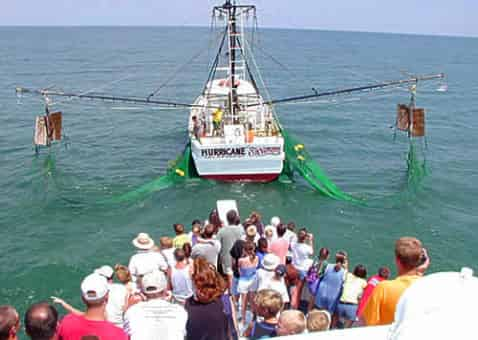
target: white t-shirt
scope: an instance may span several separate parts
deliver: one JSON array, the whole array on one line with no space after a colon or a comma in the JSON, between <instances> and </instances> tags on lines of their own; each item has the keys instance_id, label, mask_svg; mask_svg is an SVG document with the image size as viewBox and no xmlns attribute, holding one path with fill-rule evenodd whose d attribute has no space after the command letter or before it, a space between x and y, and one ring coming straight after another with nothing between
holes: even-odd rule
<instances>
[{"instance_id":1,"label":"white t-shirt","mask_svg":"<svg viewBox=\"0 0 478 340\"><path fill-rule=\"evenodd\" d=\"M263 288L258 289L258 291L262 289L271 289L281 294L283 302L283 303L287 303L290 302L289 296L285 282L283 278L282 277L279 281L273 278L270 278L272 279L265 281L262 287Z\"/></svg>"},{"instance_id":2,"label":"white t-shirt","mask_svg":"<svg viewBox=\"0 0 478 340\"><path fill-rule=\"evenodd\" d=\"M123 326L123 308L125 304L126 300L127 289L124 285L115 283L109 283L108 286L109 292L108 297L108 301L106 306L107 320L113 323L122 329Z\"/></svg>"},{"instance_id":3,"label":"white t-shirt","mask_svg":"<svg viewBox=\"0 0 478 340\"><path fill-rule=\"evenodd\" d=\"M264 289L266 289L269 285L269 283L274 276L275 275L274 271L269 271L262 268L261 268L259 269L258 269L256 274L257 286L256 284L257 288L258 291Z\"/></svg>"},{"instance_id":4,"label":"white t-shirt","mask_svg":"<svg viewBox=\"0 0 478 340\"><path fill-rule=\"evenodd\" d=\"M151 300L140 302L130 307L126 312L124 316L124 329L129 336L131 340L184 340L186 323L187 319L187 314L183 307L170 303L159 298L156 298Z\"/></svg>"},{"instance_id":5,"label":"white t-shirt","mask_svg":"<svg viewBox=\"0 0 478 340\"><path fill-rule=\"evenodd\" d=\"M169 267L174 267L176 263L176 261L174 255L174 251L177 249L173 247L170 248L164 249L163 248L160 252L166 259L166 261Z\"/></svg>"},{"instance_id":6,"label":"white t-shirt","mask_svg":"<svg viewBox=\"0 0 478 340\"><path fill-rule=\"evenodd\" d=\"M297 234L288 229L287 229L283 237L290 242L288 243L291 244L298 242L297 241Z\"/></svg>"},{"instance_id":7,"label":"white t-shirt","mask_svg":"<svg viewBox=\"0 0 478 340\"><path fill-rule=\"evenodd\" d=\"M313 248L309 245L305 243L293 243L291 247L292 253L292 263L297 270L304 271L308 271L310 265L309 256L313 255Z\"/></svg>"},{"instance_id":8,"label":"white t-shirt","mask_svg":"<svg viewBox=\"0 0 478 340\"><path fill-rule=\"evenodd\" d=\"M158 269L162 271L167 271L168 266L162 254L156 251L140 251L131 257L128 268L131 274L135 277L143 275Z\"/></svg>"}]
</instances>

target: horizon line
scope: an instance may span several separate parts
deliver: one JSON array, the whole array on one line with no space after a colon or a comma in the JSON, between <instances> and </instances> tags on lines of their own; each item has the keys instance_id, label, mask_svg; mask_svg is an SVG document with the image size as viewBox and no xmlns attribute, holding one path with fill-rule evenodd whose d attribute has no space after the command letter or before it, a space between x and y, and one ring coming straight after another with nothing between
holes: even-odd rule
<instances>
[{"instance_id":1,"label":"horizon line","mask_svg":"<svg viewBox=\"0 0 478 340\"><path fill-rule=\"evenodd\" d=\"M406 32L380 31L352 30L344 30L306 27L289 27L267 26L261 26L262 29L280 30L313 31L335 32L352 33L361 33L382 34L405 35L417 36L438 37L461 38L478 38L478 35L462 35L450 33L428 33ZM81 24L59 25L45 25L41 24L37 25L23 24L6 25L0 24L0 28L116 28L120 27L123 28L199 28L210 28L209 26L203 25L171 25L167 24L163 25L141 25L119 24L109 25L111 24L101 25L85 25Z\"/></svg>"}]
</instances>

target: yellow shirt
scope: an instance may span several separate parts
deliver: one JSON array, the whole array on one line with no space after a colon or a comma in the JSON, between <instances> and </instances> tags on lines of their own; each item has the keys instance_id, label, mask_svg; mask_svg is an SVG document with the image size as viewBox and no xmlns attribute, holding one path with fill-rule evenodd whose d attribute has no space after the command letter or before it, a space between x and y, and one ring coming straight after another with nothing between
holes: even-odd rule
<instances>
[{"instance_id":1,"label":"yellow shirt","mask_svg":"<svg viewBox=\"0 0 478 340\"><path fill-rule=\"evenodd\" d=\"M191 241L188 234L184 233L175 237L173 240L173 246L176 248L182 248L185 243L191 243Z\"/></svg>"},{"instance_id":2,"label":"yellow shirt","mask_svg":"<svg viewBox=\"0 0 478 340\"><path fill-rule=\"evenodd\" d=\"M400 276L393 280L380 282L375 288L366 305L363 311L362 316L367 326L368 325L382 325L391 324L394 320L395 309L402 294L414 281L420 277L416 275L408 275L404 276Z\"/></svg>"},{"instance_id":3,"label":"yellow shirt","mask_svg":"<svg viewBox=\"0 0 478 340\"><path fill-rule=\"evenodd\" d=\"M221 122L223 113L221 109L218 109L213 112L213 121L217 123L220 123Z\"/></svg>"}]
</instances>

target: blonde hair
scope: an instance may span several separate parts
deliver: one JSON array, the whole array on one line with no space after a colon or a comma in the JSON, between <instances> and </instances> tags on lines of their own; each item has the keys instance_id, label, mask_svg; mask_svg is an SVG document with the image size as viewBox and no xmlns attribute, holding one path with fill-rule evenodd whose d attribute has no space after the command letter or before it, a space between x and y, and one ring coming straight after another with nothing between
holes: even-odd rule
<instances>
[{"instance_id":1,"label":"blonde hair","mask_svg":"<svg viewBox=\"0 0 478 340\"><path fill-rule=\"evenodd\" d=\"M161 248L166 248L166 249L174 247L173 246L173 242L172 238L165 236L164 236L159 239L160 244Z\"/></svg>"},{"instance_id":2,"label":"blonde hair","mask_svg":"<svg viewBox=\"0 0 478 340\"><path fill-rule=\"evenodd\" d=\"M128 283L128 282L132 281L132 278L129 270L128 267L125 266L120 264L116 264L114 268L117 279L124 284Z\"/></svg>"},{"instance_id":3,"label":"blonde hair","mask_svg":"<svg viewBox=\"0 0 478 340\"><path fill-rule=\"evenodd\" d=\"M315 309L311 311L310 311L307 317L307 328L309 332L314 332L328 330L330 327L331 319L330 314L328 311L324 310L319 310Z\"/></svg>"},{"instance_id":4,"label":"blonde hair","mask_svg":"<svg viewBox=\"0 0 478 340\"><path fill-rule=\"evenodd\" d=\"M304 315L301 311L297 310L287 310L282 312L279 319L279 323L283 324L286 328L288 332L288 335L300 334L304 332L306 328L306 319Z\"/></svg>"},{"instance_id":5,"label":"blonde hair","mask_svg":"<svg viewBox=\"0 0 478 340\"><path fill-rule=\"evenodd\" d=\"M256 293L254 300L255 308L258 315L267 318L271 318L276 316L283 307L283 302L281 294L271 289L263 289Z\"/></svg>"}]
</instances>

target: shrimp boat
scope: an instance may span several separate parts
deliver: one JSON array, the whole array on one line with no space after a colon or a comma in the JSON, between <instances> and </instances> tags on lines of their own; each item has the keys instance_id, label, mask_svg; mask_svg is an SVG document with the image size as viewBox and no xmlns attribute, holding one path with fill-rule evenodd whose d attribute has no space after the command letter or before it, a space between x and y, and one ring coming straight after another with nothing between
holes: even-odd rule
<instances>
[{"instance_id":1,"label":"shrimp boat","mask_svg":"<svg viewBox=\"0 0 478 340\"><path fill-rule=\"evenodd\" d=\"M267 182L275 180L282 171L285 158L284 141L278 122L275 118L271 105L266 104L258 89L248 61L248 43L245 37L248 18L255 17L255 6L247 5L238 5L227 0L224 5L213 7L213 18L224 19L225 27L216 57L209 73L209 77L201 95L196 99L189 115L189 133L192 157L199 176L220 181L236 181Z\"/></svg>"}]
</instances>

